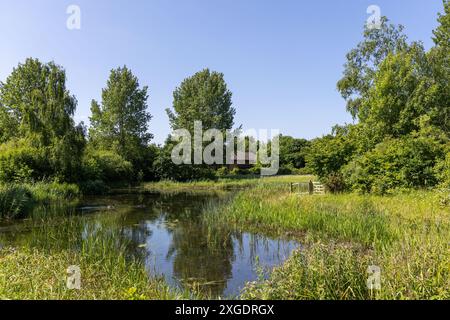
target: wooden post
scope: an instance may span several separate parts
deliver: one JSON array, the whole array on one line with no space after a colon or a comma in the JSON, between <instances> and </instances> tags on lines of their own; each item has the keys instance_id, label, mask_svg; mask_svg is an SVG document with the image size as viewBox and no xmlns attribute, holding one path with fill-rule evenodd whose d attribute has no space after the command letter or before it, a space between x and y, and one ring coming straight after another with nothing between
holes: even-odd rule
<instances>
[{"instance_id":1,"label":"wooden post","mask_svg":"<svg viewBox=\"0 0 450 320\"><path fill-rule=\"evenodd\" d=\"M290 186L290 193L294 192L293 191L293 184L291 181Z\"/></svg>"}]
</instances>

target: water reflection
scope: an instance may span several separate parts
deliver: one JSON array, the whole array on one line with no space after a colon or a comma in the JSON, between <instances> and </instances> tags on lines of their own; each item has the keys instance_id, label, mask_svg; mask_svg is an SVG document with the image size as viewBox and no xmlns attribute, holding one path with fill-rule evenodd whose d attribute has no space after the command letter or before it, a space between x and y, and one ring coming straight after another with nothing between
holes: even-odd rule
<instances>
[{"instance_id":1,"label":"water reflection","mask_svg":"<svg viewBox=\"0 0 450 320\"><path fill-rule=\"evenodd\" d=\"M257 261L263 267L269 268L279 264L288 257L297 244L293 242L272 239L231 230L225 226L204 226L201 215L205 204L218 203L231 194L185 194L116 195L109 197L86 198L76 206L50 208L46 207L36 208L32 219L0 225L0 245L20 246L24 244L42 249L79 250L86 247L85 240L106 237L114 242L115 249L124 248L127 255L140 259L144 262L149 274L164 276L171 286L194 288L214 296L236 296L247 281L251 281L257 278Z\"/></svg>"}]
</instances>

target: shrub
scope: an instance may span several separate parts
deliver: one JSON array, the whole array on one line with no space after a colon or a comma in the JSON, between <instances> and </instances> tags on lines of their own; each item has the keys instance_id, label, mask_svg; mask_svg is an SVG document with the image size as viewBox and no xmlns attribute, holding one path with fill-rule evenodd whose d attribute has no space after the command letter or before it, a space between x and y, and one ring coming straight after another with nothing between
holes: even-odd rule
<instances>
[{"instance_id":1,"label":"shrub","mask_svg":"<svg viewBox=\"0 0 450 320\"><path fill-rule=\"evenodd\" d=\"M51 175L50 168L51 168L43 155L43 152L37 148L33 147L22 141L11 141L11 142L0 145L0 181L7 182L25 182L35 180L39 180L47 176Z\"/></svg>"},{"instance_id":2,"label":"shrub","mask_svg":"<svg viewBox=\"0 0 450 320\"><path fill-rule=\"evenodd\" d=\"M341 173L333 173L326 177L323 181L327 189L328 190L333 193L337 193L342 192L345 190L346 186L344 179Z\"/></svg>"},{"instance_id":3,"label":"shrub","mask_svg":"<svg viewBox=\"0 0 450 320\"><path fill-rule=\"evenodd\" d=\"M350 185L352 189L363 193L372 192L380 194L384 194L391 190L400 188L423 187L427 187L436 185L438 181L434 169L436 162L442 157L443 151L443 146L436 140L432 138L407 136L399 139L387 139L378 145L372 150L355 159L344 167L342 171L346 181Z\"/></svg>"},{"instance_id":4,"label":"shrub","mask_svg":"<svg viewBox=\"0 0 450 320\"><path fill-rule=\"evenodd\" d=\"M445 188L450 188L450 153L449 151L444 159L438 162L435 168L435 172L441 186Z\"/></svg>"},{"instance_id":5,"label":"shrub","mask_svg":"<svg viewBox=\"0 0 450 320\"><path fill-rule=\"evenodd\" d=\"M113 182L130 181L134 179L133 167L131 163L125 160L119 155L111 151L100 150L98 151L91 151L86 153L83 160L84 173L86 180L101 180L105 182Z\"/></svg>"},{"instance_id":6,"label":"shrub","mask_svg":"<svg viewBox=\"0 0 450 320\"><path fill-rule=\"evenodd\" d=\"M218 177L226 177L229 173L229 171L227 167L224 166L217 169L216 174Z\"/></svg>"},{"instance_id":7,"label":"shrub","mask_svg":"<svg viewBox=\"0 0 450 320\"><path fill-rule=\"evenodd\" d=\"M238 167L233 168L230 172L230 175L235 176L240 175L241 173L241 169Z\"/></svg>"}]
</instances>

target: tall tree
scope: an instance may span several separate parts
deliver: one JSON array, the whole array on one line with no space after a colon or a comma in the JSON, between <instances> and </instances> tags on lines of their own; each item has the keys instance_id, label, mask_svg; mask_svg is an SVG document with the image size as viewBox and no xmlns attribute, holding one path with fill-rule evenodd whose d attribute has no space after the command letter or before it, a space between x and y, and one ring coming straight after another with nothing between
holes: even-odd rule
<instances>
[{"instance_id":1,"label":"tall tree","mask_svg":"<svg viewBox=\"0 0 450 320\"><path fill-rule=\"evenodd\" d=\"M0 94L0 122L1 126L0 135L1 142L20 139L25 140L34 147L39 148L50 162L46 169L46 175L54 175L62 179L71 180L76 179L84 143L84 129L82 125L76 127L73 118L77 103L76 98L66 89L66 74L64 69L53 62L43 63L36 59L29 58L23 64L19 64L8 77L5 83L1 83Z\"/></svg>"},{"instance_id":2,"label":"tall tree","mask_svg":"<svg viewBox=\"0 0 450 320\"><path fill-rule=\"evenodd\" d=\"M439 25L437 29L433 32L434 36L434 42L439 46L443 46L448 48L450 45L450 1L448 0L443 0L444 9L444 13L443 14L439 14L439 18L438 19Z\"/></svg>"},{"instance_id":3,"label":"tall tree","mask_svg":"<svg viewBox=\"0 0 450 320\"><path fill-rule=\"evenodd\" d=\"M365 27L364 34L364 40L358 44L356 48L350 51L347 55L347 61L345 65L344 75L337 85L339 91L347 103L347 110L351 113L354 118L358 118L360 106L366 96L372 85L379 66L389 54L396 53L404 50L407 46L406 37L403 33L403 26L396 26L389 24L387 17L382 17L381 29L376 29Z\"/></svg>"},{"instance_id":4,"label":"tall tree","mask_svg":"<svg viewBox=\"0 0 450 320\"><path fill-rule=\"evenodd\" d=\"M0 94L0 98L3 117L10 123L16 124L16 126L9 125L13 132L8 133L12 137L26 137L33 134L44 147L50 144L54 138L62 137L73 130L74 125L73 116L76 108L77 102L76 98L66 89L66 75L64 69L52 62L45 64L36 59L28 58L25 63L18 66L1 86Z\"/></svg>"},{"instance_id":5,"label":"tall tree","mask_svg":"<svg viewBox=\"0 0 450 320\"><path fill-rule=\"evenodd\" d=\"M208 69L205 69L186 79L182 83L173 93L173 111L167 108L167 111L172 129L186 129L193 133L194 121L202 121L204 130L211 129L217 129L223 131L231 129L234 123L235 110L232 106L232 94L228 89L222 73L212 72Z\"/></svg>"},{"instance_id":6,"label":"tall tree","mask_svg":"<svg viewBox=\"0 0 450 320\"><path fill-rule=\"evenodd\" d=\"M92 115L90 119L91 125L89 132L90 139L92 143L100 148L108 150L112 150L120 154L123 158L136 164L142 161L152 136L148 131L150 121L152 117L147 110L148 88L146 85L141 89L137 78L125 65L124 67L112 70L106 86L102 92L102 99L101 104L94 100L92 101L91 110Z\"/></svg>"}]
</instances>

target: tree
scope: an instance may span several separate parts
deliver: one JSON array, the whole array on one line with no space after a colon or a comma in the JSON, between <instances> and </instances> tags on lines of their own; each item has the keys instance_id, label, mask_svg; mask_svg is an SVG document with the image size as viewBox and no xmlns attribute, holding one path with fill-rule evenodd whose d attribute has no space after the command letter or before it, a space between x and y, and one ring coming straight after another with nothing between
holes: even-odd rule
<instances>
[{"instance_id":1,"label":"tree","mask_svg":"<svg viewBox=\"0 0 450 320\"><path fill-rule=\"evenodd\" d=\"M347 56L343 78L338 82L337 87L339 91L347 103L347 110L351 113L354 118L358 118L361 104L370 89L379 66L389 54L395 53L404 50L407 46L406 37L403 33L403 26L396 26L389 24L387 18L383 16L382 21L381 29L371 29L366 26L364 32L364 40L358 44L356 48L350 51Z\"/></svg>"},{"instance_id":2,"label":"tree","mask_svg":"<svg viewBox=\"0 0 450 320\"><path fill-rule=\"evenodd\" d=\"M82 124L76 127L73 120L73 116L77 105L77 100L66 88L66 75L64 69L53 62L45 64L36 59L28 58L24 64L19 64L8 77L5 83L1 83L0 94L0 123L3 127L0 131L0 142L3 142L20 139L40 151L49 162L43 175L57 177L66 180L72 180L76 179L79 168L81 156L84 146L84 128Z\"/></svg>"},{"instance_id":3,"label":"tree","mask_svg":"<svg viewBox=\"0 0 450 320\"><path fill-rule=\"evenodd\" d=\"M186 79L182 83L173 93L173 111L169 109L166 110L169 118L172 129L188 129L192 134L194 126L194 121L201 121L203 125L203 130L212 129L217 129L223 131L230 130L234 123L235 110L232 106L232 93L228 90L222 73L212 72L207 68Z\"/></svg>"},{"instance_id":4,"label":"tree","mask_svg":"<svg viewBox=\"0 0 450 320\"><path fill-rule=\"evenodd\" d=\"M292 137L288 136L280 136L279 142L280 152L280 166L283 167L295 168L296 169L304 168L306 163L305 156L305 151L309 144L308 140L302 139L296 139Z\"/></svg>"},{"instance_id":5,"label":"tree","mask_svg":"<svg viewBox=\"0 0 450 320\"><path fill-rule=\"evenodd\" d=\"M144 86L141 90L138 80L126 66L125 67L112 70L108 79L106 88L102 90L102 99L101 104L94 100L92 101L91 110L92 115L90 119L91 125L89 132L90 141L96 146L101 149L117 152L121 157L128 161L132 162L136 169L143 169L144 164L149 143L153 136L148 131L149 122L152 118L149 112L147 111L148 87Z\"/></svg>"},{"instance_id":6,"label":"tree","mask_svg":"<svg viewBox=\"0 0 450 320\"><path fill-rule=\"evenodd\" d=\"M341 168L351 160L354 155L356 149L352 139L350 139L349 134L350 130L348 126L344 127L334 126L332 134L312 140L311 145L308 149L307 162L308 167L323 180L329 176L339 173Z\"/></svg>"},{"instance_id":7,"label":"tree","mask_svg":"<svg viewBox=\"0 0 450 320\"><path fill-rule=\"evenodd\" d=\"M439 46L447 47L447 50L450 45L450 1L448 0L443 0L444 12L444 14L439 14L439 18L438 19L439 25L437 29L433 31L434 37L433 39L436 45Z\"/></svg>"}]
</instances>

